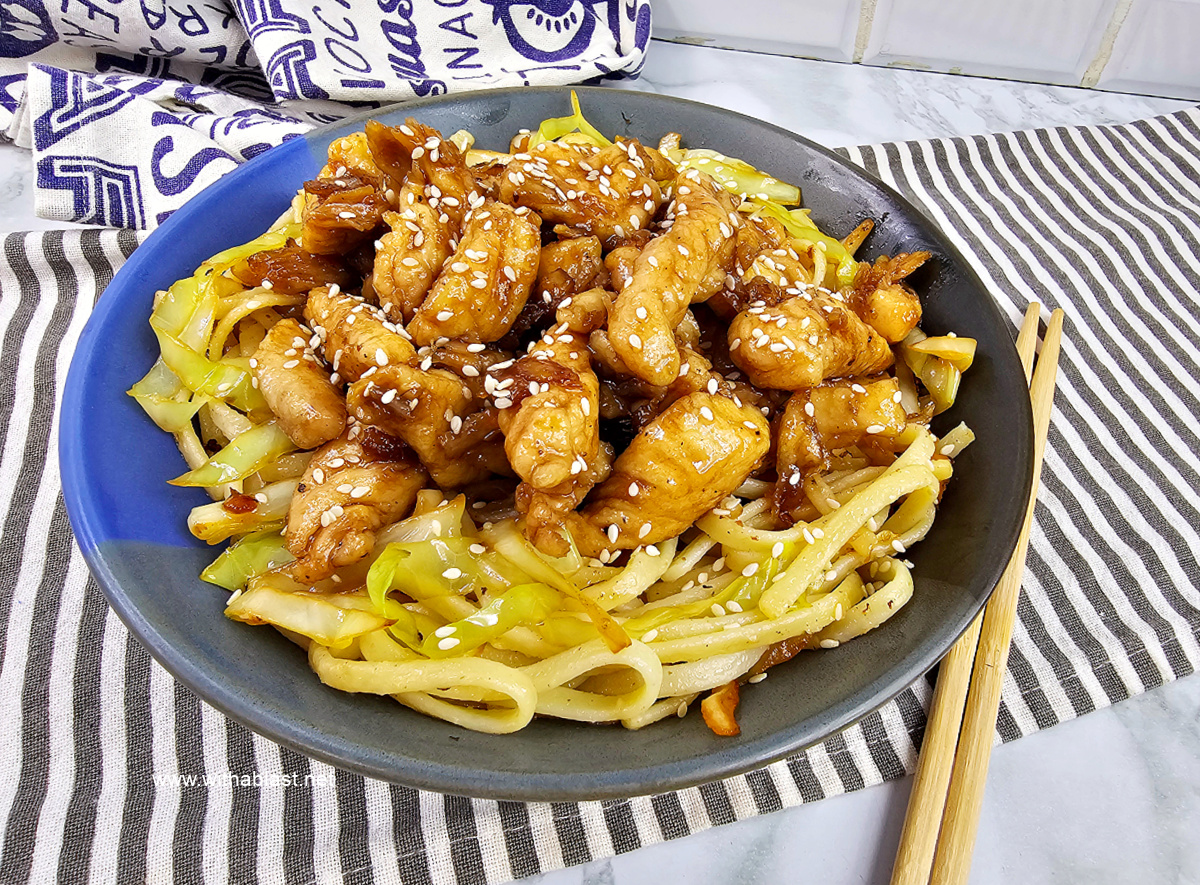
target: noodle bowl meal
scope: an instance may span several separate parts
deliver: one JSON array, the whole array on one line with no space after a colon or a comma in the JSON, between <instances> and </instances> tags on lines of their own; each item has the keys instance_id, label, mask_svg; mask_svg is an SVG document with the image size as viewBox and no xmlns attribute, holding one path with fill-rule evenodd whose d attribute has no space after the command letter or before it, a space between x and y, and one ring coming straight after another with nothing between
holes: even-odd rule
<instances>
[{"instance_id":1,"label":"noodle bowl meal","mask_svg":"<svg viewBox=\"0 0 1200 885\"><path fill-rule=\"evenodd\" d=\"M476 149L470 132L445 136L413 119L396 128L376 122L330 145L327 164L269 232L221 253L156 297L151 321L161 356L130 392L160 428L173 434L190 469L171 483L206 489L213 499L188 516L190 532L211 544L231 541L201 577L230 591L228 618L273 626L305 648L316 676L337 690L385 695L426 714L486 733L513 733L537 715L638 728L698 706L716 734L735 735L739 688L804 650L818 655L883 624L910 599L914 586L904 552L928 533L955 457L974 437L964 425L935 438L929 420L952 405L976 342L920 332L920 297L905 282L930 253L856 259L871 220L838 239L820 230L801 206L800 190L742 162L669 135L654 146L604 136L587 122L572 94L573 114L514 135L508 153Z\"/></svg>"}]
</instances>

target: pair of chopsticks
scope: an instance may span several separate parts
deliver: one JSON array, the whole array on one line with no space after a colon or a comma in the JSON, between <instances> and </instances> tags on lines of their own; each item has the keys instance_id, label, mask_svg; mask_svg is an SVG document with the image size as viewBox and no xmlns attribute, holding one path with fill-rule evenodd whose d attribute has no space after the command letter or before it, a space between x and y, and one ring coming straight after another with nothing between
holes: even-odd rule
<instances>
[{"instance_id":1,"label":"pair of chopsticks","mask_svg":"<svg viewBox=\"0 0 1200 885\"><path fill-rule=\"evenodd\" d=\"M1034 424L1034 467L1029 501L1016 548L985 610L975 619L941 664L890 885L965 885L968 878L991 753L993 736L1025 562L1053 400L1063 321L1063 310L1052 312L1035 372L1033 367L1041 305L1035 302L1028 307L1016 344L1030 387Z\"/></svg>"}]
</instances>

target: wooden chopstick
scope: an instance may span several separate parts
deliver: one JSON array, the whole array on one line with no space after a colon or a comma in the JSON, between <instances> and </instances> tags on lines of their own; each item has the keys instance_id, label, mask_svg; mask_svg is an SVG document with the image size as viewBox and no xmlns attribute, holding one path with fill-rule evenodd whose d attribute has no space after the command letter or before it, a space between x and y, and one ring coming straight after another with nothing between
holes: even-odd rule
<instances>
[{"instance_id":1,"label":"wooden chopstick","mask_svg":"<svg viewBox=\"0 0 1200 885\"><path fill-rule=\"evenodd\" d=\"M967 882L991 753L993 737L1020 590L1053 402L1064 314L1057 309L1051 315L1031 385L1034 425L1034 463L1033 480L1023 528L1013 557L986 608L944 814L931 879L932 885L954 885Z\"/></svg>"},{"instance_id":2,"label":"wooden chopstick","mask_svg":"<svg viewBox=\"0 0 1200 885\"><path fill-rule=\"evenodd\" d=\"M961 745L960 732L970 676L985 615L981 613L971 624L940 665L937 682L891 880L892 885L924 885L928 884L942 826L943 812L957 748ZM1014 602L1019 589L1045 439L1045 429L1039 431L1035 420L1034 476L1029 505L1017 547L993 597L994 602L1007 580L1015 580ZM1028 382L1032 372L1041 305L1033 302L1027 309L1017 342L1017 348ZM1043 348L1043 359L1050 367L1050 400L1053 392L1053 369L1056 365L1062 318L1058 310L1051 353ZM988 729L986 747L990 751L990 734L994 724L999 695L997 691ZM1011 612L1003 644L1005 660L1012 623ZM970 828L970 840L973 845L975 828ZM1004 662L996 672L1003 675ZM983 779L979 779L981 798ZM1052 336L1048 330L1047 344Z\"/></svg>"}]
</instances>

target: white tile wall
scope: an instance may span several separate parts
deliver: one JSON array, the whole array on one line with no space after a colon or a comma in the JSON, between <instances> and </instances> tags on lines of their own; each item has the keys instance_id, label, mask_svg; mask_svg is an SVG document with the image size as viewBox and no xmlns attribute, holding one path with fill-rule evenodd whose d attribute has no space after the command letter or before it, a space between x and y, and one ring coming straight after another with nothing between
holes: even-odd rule
<instances>
[{"instance_id":1,"label":"white tile wall","mask_svg":"<svg viewBox=\"0 0 1200 885\"><path fill-rule=\"evenodd\" d=\"M879 0L863 62L874 65L895 66L1074 85L1078 85L1094 56L1118 0L914 0Z\"/></svg>"},{"instance_id":2,"label":"white tile wall","mask_svg":"<svg viewBox=\"0 0 1200 885\"><path fill-rule=\"evenodd\" d=\"M1136 0L1114 43L1112 55L1103 70L1097 85L1103 89L1200 99L1200 0Z\"/></svg>"},{"instance_id":3,"label":"white tile wall","mask_svg":"<svg viewBox=\"0 0 1200 885\"><path fill-rule=\"evenodd\" d=\"M1070 85L1096 85L1102 89L1200 100L1200 0L653 0L655 38L813 58Z\"/></svg>"},{"instance_id":4,"label":"white tile wall","mask_svg":"<svg viewBox=\"0 0 1200 885\"><path fill-rule=\"evenodd\" d=\"M653 0L653 36L710 45L840 61L852 61L861 0Z\"/></svg>"}]
</instances>

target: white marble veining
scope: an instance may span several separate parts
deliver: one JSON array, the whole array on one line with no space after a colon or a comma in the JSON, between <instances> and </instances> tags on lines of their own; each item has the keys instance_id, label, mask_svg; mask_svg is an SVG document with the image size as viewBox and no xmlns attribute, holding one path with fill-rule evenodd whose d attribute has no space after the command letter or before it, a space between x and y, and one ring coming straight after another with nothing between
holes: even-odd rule
<instances>
[{"instance_id":1,"label":"white marble veining","mask_svg":"<svg viewBox=\"0 0 1200 885\"><path fill-rule=\"evenodd\" d=\"M1200 809L1200 677L1189 677L1145 695L999 748L994 755L972 875L972 883L1051 883L1200 882L1200 840L1195 838ZM622 86L694 99L759 117L832 146L1045 126L1124 122L1185 107L1185 102L1076 89L839 64L655 42L642 80ZM656 881L717 883L820 882L824 885L887 882L911 781L905 780L726 826L615 858L529 879L530 885L621 885ZM27 152L0 144L0 232L63 226L32 216L32 167Z\"/></svg>"}]
</instances>

